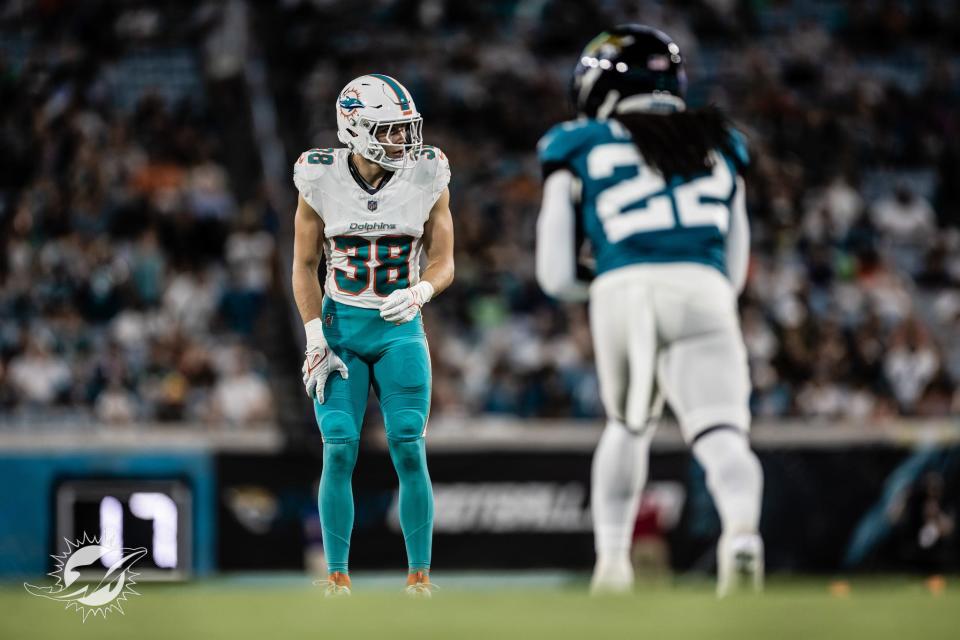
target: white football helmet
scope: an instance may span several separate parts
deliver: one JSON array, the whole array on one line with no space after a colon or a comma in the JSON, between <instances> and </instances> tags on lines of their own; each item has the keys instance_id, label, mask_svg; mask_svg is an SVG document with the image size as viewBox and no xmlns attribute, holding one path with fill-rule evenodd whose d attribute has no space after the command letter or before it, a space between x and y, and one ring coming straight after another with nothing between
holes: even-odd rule
<instances>
[{"instance_id":1,"label":"white football helmet","mask_svg":"<svg viewBox=\"0 0 960 640\"><path fill-rule=\"evenodd\" d=\"M354 79L343 88L337 99L338 138L353 152L391 171L412 167L418 161L422 146L422 119L409 92L392 77L380 74L368 74Z\"/></svg>"}]
</instances>

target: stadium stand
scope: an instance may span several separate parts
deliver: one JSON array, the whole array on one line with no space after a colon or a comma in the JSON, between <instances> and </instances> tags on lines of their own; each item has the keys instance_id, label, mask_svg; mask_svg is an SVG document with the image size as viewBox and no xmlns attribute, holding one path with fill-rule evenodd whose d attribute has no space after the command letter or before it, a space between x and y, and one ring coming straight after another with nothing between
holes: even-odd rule
<instances>
[{"instance_id":1,"label":"stadium stand","mask_svg":"<svg viewBox=\"0 0 960 640\"><path fill-rule=\"evenodd\" d=\"M469 415L480 412L526 417L594 417L600 415L584 310L579 307L559 307L542 297L533 280L532 249L539 194L534 144L550 125L569 116L564 90L578 49L604 25L631 20L660 26L677 40L688 57L692 104L714 103L726 109L749 138L753 156L748 192L754 244L749 284L741 305L755 388L752 405L758 417L798 416L870 422L897 415L942 416L958 410L960 288L960 205L956 108L960 14L951 2L900 3L784 2L585 3L554 0L546 2L388 2L362 20L351 2L294 3L258 8L259 37L263 40L289 158L308 147L335 144L332 102L345 80L372 70L393 74L409 85L425 118L425 139L448 152L454 173L451 188L457 240L457 284L427 310L435 375L433 415Z\"/></svg>"},{"instance_id":2,"label":"stadium stand","mask_svg":"<svg viewBox=\"0 0 960 640\"><path fill-rule=\"evenodd\" d=\"M242 425L267 421L273 416L273 395L265 379L265 357L253 344L261 311L275 277L273 215L257 195L238 187L237 174L228 173L229 129L211 108L209 94L218 91L194 46L206 40L205 10L156 9L144 4L36 3L25 14L8 17L0 25L0 249L0 423L15 426L98 423L128 425L153 422Z\"/></svg>"},{"instance_id":3,"label":"stadium stand","mask_svg":"<svg viewBox=\"0 0 960 640\"><path fill-rule=\"evenodd\" d=\"M584 309L548 302L533 282L532 245L540 188L533 147L548 126L568 116L565 87L574 56L587 39L606 24L633 19L659 25L677 38L689 58L692 104L716 103L730 112L750 140L754 161L749 178L755 256L741 310L755 388L752 407L759 417L796 416L874 421L897 415L943 416L960 411L960 251L960 174L957 102L960 15L953 3L733 2L698 0L674 4L506 0L490 3L386 2L370 13L349 1L256 3L249 21L264 58L288 162L306 147L335 144L331 102L345 79L373 70L394 74L410 86L425 117L425 136L451 156L457 241L457 284L428 309L435 374L434 416L597 417L600 413ZM146 3L36 3L25 16L0 17L0 310L0 421L12 424L66 421L258 421L290 408L299 366L285 306L278 303L275 246L290 243L259 184L250 129L230 120L234 106L247 98L238 80L247 43L235 2L158 9ZM241 408L222 401L239 390L259 400Z\"/></svg>"}]
</instances>

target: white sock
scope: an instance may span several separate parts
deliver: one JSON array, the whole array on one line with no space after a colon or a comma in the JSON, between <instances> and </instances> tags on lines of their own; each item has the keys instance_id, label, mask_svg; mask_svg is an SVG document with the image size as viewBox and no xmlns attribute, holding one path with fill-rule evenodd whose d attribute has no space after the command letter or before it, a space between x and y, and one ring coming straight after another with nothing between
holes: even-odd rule
<instances>
[{"instance_id":1,"label":"white sock","mask_svg":"<svg viewBox=\"0 0 960 640\"><path fill-rule=\"evenodd\" d=\"M762 469L744 434L732 429L723 429L707 434L693 444L693 453L705 471L707 486L713 498L720 517L724 537L729 538L740 535L753 535L757 533L759 524L763 482Z\"/></svg>"},{"instance_id":2,"label":"white sock","mask_svg":"<svg viewBox=\"0 0 960 640\"><path fill-rule=\"evenodd\" d=\"M591 500L597 558L595 579L607 577L618 582L626 582L626 588L632 584L633 577L630 559L632 536L643 487L647 479L649 445L652 434L652 429L640 436L630 433L620 422L608 421L593 458Z\"/></svg>"}]
</instances>

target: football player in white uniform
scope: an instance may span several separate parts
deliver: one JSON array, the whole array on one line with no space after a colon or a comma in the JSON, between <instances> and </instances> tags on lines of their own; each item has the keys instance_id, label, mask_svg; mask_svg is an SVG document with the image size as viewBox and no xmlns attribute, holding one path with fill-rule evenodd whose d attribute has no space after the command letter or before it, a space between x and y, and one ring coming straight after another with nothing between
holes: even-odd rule
<instances>
[{"instance_id":1,"label":"football player in white uniform","mask_svg":"<svg viewBox=\"0 0 960 640\"><path fill-rule=\"evenodd\" d=\"M544 195L537 236L537 278L546 293L565 299L589 299L591 326L602 398L608 421L593 459L591 496L597 558L592 585L594 591L627 591L633 584L629 554L633 527L647 471L649 445L664 396L679 419L682 434L702 467L721 519L722 533L718 546L718 591L722 596L739 584L759 589L763 574L763 546L758 532L763 471L747 440L750 422L747 360L738 322L736 298L746 279L749 238L742 173L749 161L742 139L717 109L687 110L684 98L686 80L679 47L666 34L642 25L624 25L598 35L581 54L570 89L580 117L552 128L540 142L539 153L545 176ZM588 285L578 269L579 235L588 239L596 264L596 278Z\"/></svg>"},{"instance_id":2,"label":"football player in white uniform","mask_svg":"<svg viewBox=\"0 0 960 640\"><path fill-rule=\"evenodd\" d=\"M408 593L428 596L433 522L433 495L426 462L424 435L429 411L431 387L430 360L420 312L421 307L451 284L454 274L452 215L449 208L449 163L441 150L422 144L422 119L408 90L389 75L371 74L353 79L339 94L336 106L339 139L346 148L313 149L303 153L294 165L294 181L300 195L296 212L293 289L306 330L306 356L302 371L306 392L312 398L324 445L319 497L323 542L329 569L326 594L349 594L348 554L354 515L351 481L369 389L375 389L383 414L390 454L399 478L399 513L408 559ZM326 282L322 290L317 275L321 253L326 255ZM420 273L421 254L426 254L426 268Z\"/></svg>"}]
</instances>

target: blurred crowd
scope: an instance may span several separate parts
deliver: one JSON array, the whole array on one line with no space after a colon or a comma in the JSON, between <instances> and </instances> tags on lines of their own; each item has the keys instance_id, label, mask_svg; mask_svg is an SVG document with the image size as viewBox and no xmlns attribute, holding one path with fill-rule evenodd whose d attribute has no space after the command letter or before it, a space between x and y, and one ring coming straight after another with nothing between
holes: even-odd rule
<instances>
[{"instance_id":1,"label":"blurred crowd","mask_svg":"<svg viewBox=\"0 0 960 640\"><path fill-rule=\"evenodd\" d=\"M754 385L752 408L758 416L795 416L873 421L896 415L943 416L960 410L960 175L960 95L960 10L954 2L877 2L690 0L668 3L503 0L490 3L414 0L375 3L373 11L348 2L292 0L260 11L258 22L291 159L306 147L335 145L334 98L350 78L373 71L393 74L410 88L425 119L425 140L444 149L451 159L457 269L456 283L425 310L434 363L434 415L493 413L531 417L589 417L601 415L586 316L581 306L558 306L539 293L533 278L534 226L539 204L539 171L534 152L536 141L551 125L570 116L565 90L580 48L606 25L632 20L658 26L676 38L688 61L691 106L713 103L727 110L749 139L753 160L747 179L754 248L748 285L740 304Z\"/></svg>"},{"instance_id":2,"label":"blurred crowd","mask_svg":"<svg viewBox=\"0 0 960 640\"><path fill-rule=\"evenodd\" d=\"M273 414L272 393L266 382L264 356L250 346L259 313L274 277L274 217L261 197L238 203L221 156L222 133L204 105L202 91L173 100L162 97L165 86L148 87L125 109L118 106L117 95L138 80L121 74L124 58L146 49L165 50L171 46L159 30L167 16L135 6L107 12L102 4L60 11L58 3L40 4L26 22L2 25L0 55L0 283L0 424L34 426L46 423L108 422L121 425L189 421L242 425L269 420ZM157 59L162 84L166 57Z\"/></svg>"},{"instance_id":3,"label":"blurred crowd","mask_svg":"<svg viewBox=\"0 0 960 640\"><path fill-rule=\"evenodd\" d=\"M425 309L434 365L434 415L499 414L524 417L595 417L601 415L585 308L545 299L533 280L533 247L540 192L535 143L550 126L571 116L565 91L580 48L607 25L631 20L659 26L677 39L688 61L691 106L714 103L726 110L749 139L748 203L754 244L748 284L740 306L754 384L753 409L758 416L797 416L874 421L894 415L942 416L960 411L960 14L954 2L685 0L675 3L561 0L499 0L477 4L444 0L383 0L371 4L332 0L288 0L270 4L210 0L195 6L145 3L12 3L28 7L25 20L0 2L0 406L0 423L89 419L124 424L161 421L259 422L276 414L266 359L255 338L275 276L277 232L277 217L260 191L238 188L222 108L203 98L240 72L248 47L243 20L249 6L253 52L263 56L290 165L303 149L336 144L333 102L343 83L366 72L389 72L408 86L425 118L425 139L451 157L457 269L456 284ZM124 62L173 48L186 52L195 69L172 68L169 57L156 57L149 78ZM220 11L228 28L210 28L210 16Z\"/></svg>"}]
</instances>

